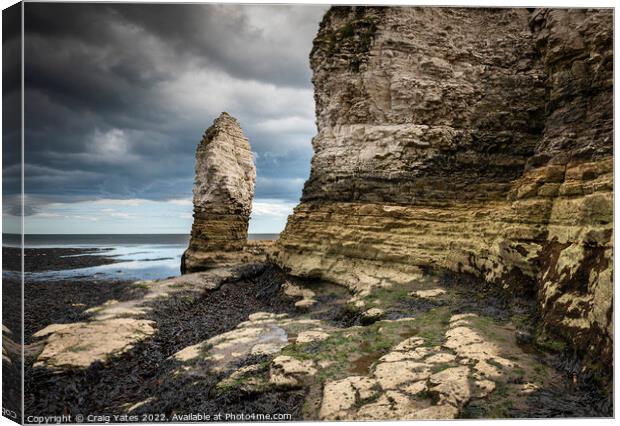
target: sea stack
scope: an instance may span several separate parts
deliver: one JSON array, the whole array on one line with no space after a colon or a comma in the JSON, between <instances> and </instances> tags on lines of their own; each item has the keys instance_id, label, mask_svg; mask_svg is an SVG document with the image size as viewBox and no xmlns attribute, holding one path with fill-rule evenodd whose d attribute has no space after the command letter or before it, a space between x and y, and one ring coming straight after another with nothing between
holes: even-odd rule
<instances>
[{"instance_id":1,"label":"sea stack","mask_svg":"<svg viewBox=\"0 0 620 426\"><path fill-rule=\"evenodd\" d=\"M255 187L256 170L250 145L237 120L224 111L206 131L196 150L195 180L193 190L193 222L189 246L182 257L181 272L186 273L199 271L238 262L247 243L248 227Z\"/></svg>"}]
</instances>

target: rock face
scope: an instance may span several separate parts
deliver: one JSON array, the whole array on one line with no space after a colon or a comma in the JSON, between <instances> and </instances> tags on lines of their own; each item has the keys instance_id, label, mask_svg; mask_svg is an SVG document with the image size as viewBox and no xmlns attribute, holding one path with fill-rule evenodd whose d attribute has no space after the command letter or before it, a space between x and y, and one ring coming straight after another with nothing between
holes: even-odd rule
<instances>
[{"instance_id":1,"label":"rock face","mask_svg":"<svg viewBox=\"0 0 620 426\"><path fill-rule=\"evenodd\" d=\"M196 174L193 192L194 218L189 247L183 255L181 272L192 272L228 264L238 259L240 254L247 248L247 238L248 224L251 211L256 179L256 171L249 143L236 119L224 111L206 132L196 150Z\"/></svg>"},{"instance_id":2,"label":"rock face","mask_svg":"<svg viewBox=\"0 0 620 426\"><path fill-rule=\"evenodd\" d=\"M604 365L611 365L613 341L613 255L613 46L612 11L579 10L538 10L530 20L546 72L547 88L545 129L523 176L515 185L516 191L523 191L523 207L532 206L521 215L527 218L528 212L539 207L545 214L545 233L540 249L535 252L541 265L536 276L544 329L548 332L556 331Z\"/></svg>"},{"instance_id":3,"label":"rock face","mask_svg":"<svg viewBox=\"0 0 620 426\"><path fill-rule=\"evenodd\" d=\"M612 361L612 169L613 15L611 10L562 10L354 7L332 7L323 19L311 54L318 132L313 141L314 152L311 175L305 185L301 203L290 218L279 242L277 262L297 276L319 277L357 289L409 282L419 267L437 267L475 274L516 293L540 300L542 335L565 338L577 349L606 364Z\"/></svg>"}]
</instances>

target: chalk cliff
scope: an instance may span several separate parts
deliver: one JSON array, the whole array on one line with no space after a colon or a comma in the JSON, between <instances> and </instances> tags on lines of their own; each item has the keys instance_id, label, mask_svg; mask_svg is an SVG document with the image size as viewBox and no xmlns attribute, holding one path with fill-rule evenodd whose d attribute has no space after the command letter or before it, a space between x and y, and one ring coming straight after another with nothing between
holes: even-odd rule
<instances>
[{"instance_id":1,"label":"chalk cliff","mask_svg":"<svg viewBox=\"0 0 620 426\"><path fill-rule=\"evenodd\" d=\"M542 317L540 336L563 337L582 353L607 364L612 358L612 161L613 15L611 10L565 10L350 7L332 7L323 18L311 55L318 133L313 140L314 154L310 178L306 181L301 202L291 215L278 243L277 261L294 275L317 277L358 289L407 283L420 267L436 267L475 274L514 293L538 298Z\"/></svg>"},{"instance_id":2,"label":"chalk cliff","mask_svg":"<svg viewBox=\"0 0 620 426\"><path fill-rule=\"evenodd\" d=\"M224 111L205 133L196 150L196 173L193 191L194 217L189 246L183 256L181 268L183 272L192 272L237 262L246 248L248 226L255 186L256 171L249 143L236 119Z\"/></svg>"}]
</instances>

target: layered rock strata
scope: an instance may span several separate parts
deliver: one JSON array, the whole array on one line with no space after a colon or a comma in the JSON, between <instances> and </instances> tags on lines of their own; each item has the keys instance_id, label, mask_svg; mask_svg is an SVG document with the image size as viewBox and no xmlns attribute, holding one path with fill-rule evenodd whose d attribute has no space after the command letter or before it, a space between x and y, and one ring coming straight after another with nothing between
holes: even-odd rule
<instances>
[{"instance_id":1,"label":"layered rock strata","mask_svg":"<svg viewBox=\"0 0 620 426\"><path fill-rule=\"evenodd\" d=\"M323 19L311 54L318 132L313 141L312 171L301 200L279 241L278 262L296 275L324 278L356 289L409 282L420 266L431 266L472 273L524 296L539 297L542 317L541 334L562 335L578 349L605 363L611 362L612 334L612 89L612 12L608 10L559 10L423 8L332 7Z\"/></svg>"},{"instance_id":2,"label":"layered rock strata","mask_svg":"<svg viewBox=\"0 0 620 426\"><path fill-rule=\"evenodd\" d=\"M182 272L192 272L235 263L258 254L260 247L249 247L247 243L248 224L252 206L256 177L256 171L249 143L236 119L224 111L205 133L196 151L196 174L193 192L194 218L189 246L182 257Z\"/></svg>"},{"instance_id":3,"label":"layered rock strata","mask_svg":"<svg viewBox=\"0 0 620 426\"><path fill-rule=\"evenodd\" d=\"M532 206L522 214L527 219L529 211L540 208L545 210L545 233L540 249L535 252L541 264L536 277L544 330L548 332L556 331L608 368L612 364L613 330L613 124L613 17L611 10L543 9L535 12L530 20L547 77L546 117L544 130L522 178L513 185L523 206Z\"/></svg>"}]
</instances>

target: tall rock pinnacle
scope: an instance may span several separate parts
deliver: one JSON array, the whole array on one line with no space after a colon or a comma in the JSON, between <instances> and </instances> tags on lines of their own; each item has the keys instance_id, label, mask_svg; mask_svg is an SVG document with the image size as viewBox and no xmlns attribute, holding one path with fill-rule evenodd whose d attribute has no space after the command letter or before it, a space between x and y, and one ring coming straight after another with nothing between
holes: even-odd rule
<instances>
[{"instance_id":1,"label":"tall rock pinnacle","mask_svg":"<svg viewBox=\"0 0 620 426\"><path fill-rule=\"evenodd\" d=\"M205 133L196 151L196 173L193 191L194 216L189 247L183 255L181 269L183 273L202 270L229 263L230 258L244 249L246 244L248 227L255 187L256 171L250 146L237 120L224 111Z\"/></svg>"}]
</instances>

